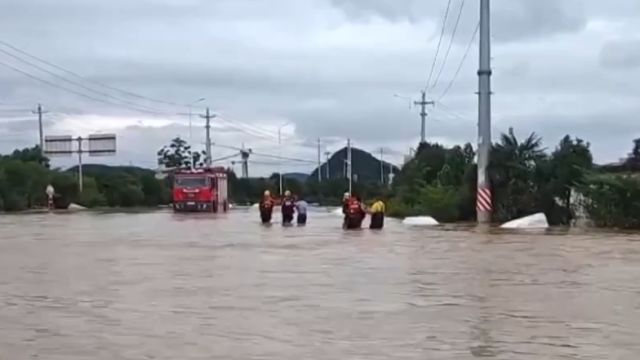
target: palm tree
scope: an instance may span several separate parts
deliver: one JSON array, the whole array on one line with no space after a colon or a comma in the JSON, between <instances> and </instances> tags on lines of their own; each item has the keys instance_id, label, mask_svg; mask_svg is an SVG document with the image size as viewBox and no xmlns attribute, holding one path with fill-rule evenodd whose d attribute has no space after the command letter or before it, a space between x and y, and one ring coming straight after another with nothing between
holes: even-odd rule
<instances>
[{"instance_id":1,"label":"palm tree","mask_svg":"<svg viewBox=\"0 0 640 360\"><path fill-rule=\"evenodd\" d=\"M540 165L548 159L542 144L542 138L532 132L522 143L516 137L511 127L507 134L501 134L500 142L493 145L489 169L492 186L494 190L494 202L496 213L496 220L509 220L517 216L525 215L537 206L536 196Z\"/></svg>"}]
</instances>

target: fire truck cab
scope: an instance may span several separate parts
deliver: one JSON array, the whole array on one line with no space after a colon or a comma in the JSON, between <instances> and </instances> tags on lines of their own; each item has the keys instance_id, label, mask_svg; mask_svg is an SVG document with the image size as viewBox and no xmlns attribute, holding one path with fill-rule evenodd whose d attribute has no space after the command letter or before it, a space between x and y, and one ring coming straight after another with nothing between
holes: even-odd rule
<instances>
[{"instance_id":1,"label":"fire truck cab","mask_svg":"<svg viewBox=\"0 0 640 360\"><path fill-rule=\"evenodd\" d=\"M177 212L227 212L229 207L228 200L228 182L226 170L221 167L211 168L187 170L179 170L174 173L173 198L173 209Z\"/></svg>"}]
</instances>

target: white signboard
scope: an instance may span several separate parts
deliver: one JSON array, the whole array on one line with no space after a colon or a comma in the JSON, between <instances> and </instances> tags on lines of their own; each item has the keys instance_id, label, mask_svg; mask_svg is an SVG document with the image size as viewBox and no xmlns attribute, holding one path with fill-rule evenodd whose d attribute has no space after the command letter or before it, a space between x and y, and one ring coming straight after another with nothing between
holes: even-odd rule
<instances>
[{"instance_id":1,"label":"white signboard","mask_svg":"<svg viewBox=\"0 0 640 360\"><path fill-rule=\"evenodd\" d=\"M88 152L90 156L105 156L112 155L116 153L116 134L94 134L93 135L89 135L88 142L89 149Z\"/></svg>"},{"instance_id":2,"label":"white signboard","mask_svg":"<svg viewBox=\"0 0 640 360\"><path fill-rule=\"evenodd\" d=\"M73 152L72 145L73 147L73 141L72 136L68 135L63 136L46 136L44 140L44 149L45 155L50 156L70 156Z\"/></svg>"}]
</instances>

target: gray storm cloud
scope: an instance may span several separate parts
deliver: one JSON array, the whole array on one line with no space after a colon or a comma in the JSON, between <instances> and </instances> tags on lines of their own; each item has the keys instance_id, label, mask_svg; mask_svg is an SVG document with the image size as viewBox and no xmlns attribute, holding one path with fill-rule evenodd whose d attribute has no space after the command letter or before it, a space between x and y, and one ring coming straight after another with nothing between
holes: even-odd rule
<instances>
[{"instance_id":1,"label":"gray storm cloud","mask_svg":"<svg viewBox=\"0 0 640 360\"><path fill-rule=\"evenodd\" d=\"M283 0L264 2L245 0L203 1L152 0L103 2L78 0L7 0L0 3L0 39L97 82L153 98L184 104L205 96L207 101L194 107L194 113L201 114L205 105L238 121L269 129L273 136L277 123L294 122L297 138L350 137L368 147L391 145L403 150L414 145L420 124L416 109L409 110L407 101L392 96L395 92L415 98L419 90L424 87L440 33L441 20L447 1L389 0ZM640 1L614 0L604 3L594 0L494 0L493 4L494 130L496 134L512 125L521 134L534 131L542 135L550 148L566 133L579 135L592 143L598 161L610 161L626 154L631 137L640 135L632 125L640 108L635 98L640 91L639 30L634 24L640 23ZM0 65L0 95L4 102L32 109L40 101L50 112L47 127L61 126L78 115L96 115L109 119L141 117L152 122L141 129L123 125L122 157L117 161L148 163L158 147L187 123L186 116L156 116L157 126L150 114L91 100L49 86ZM429 138L450 142L475 141L477 46L473 46L451 91L430 111L427 128ZM466 1L451 52L439 82L429 96L437 99L450 82L478 20L476 1ZM24 113L30 120L18 125L0 117L0 153L33 143L33 114ZM98 89L170 115L188 108L149 101L98 87ZM59 80L1 52L1 62L60 85ZM264 140L246 133L218 132L218 141L265 145ZM445 30L444 47L449 41L461 0L452 0L451 13ZM305 156L314 157L313 149L289 149ZM178 129L166 128L167 121L177 124ZM86 89L63 84L86 94ZM607 123L606 131L601 130L603 118Z\"/></svg>"}]
</instances>

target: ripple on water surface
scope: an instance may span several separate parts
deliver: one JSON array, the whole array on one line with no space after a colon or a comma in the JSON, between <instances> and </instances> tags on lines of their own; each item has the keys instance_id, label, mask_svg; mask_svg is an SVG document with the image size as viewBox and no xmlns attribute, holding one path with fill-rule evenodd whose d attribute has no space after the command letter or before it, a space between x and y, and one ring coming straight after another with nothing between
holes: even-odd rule
<instances>
[{"instance_id":1,"label":"ripple on water surface","mask_svg":"<svg viewBox=\"0 0 640 360\"><path fill-rule=\"evenodd\" d=\"M640 359L640 300L640 253L637 235L557 230L520 234L506 231L478 232L470 225L446 226L432 229L408 228L390 219L384 231L343 232L339 218L327 211L312 211L307 227L261 226L255 213L249 210L220 215L177 216L169 212L9 216L0 216L0 359L252 359L630 359Z\"/></svg>"}]
</instances>

